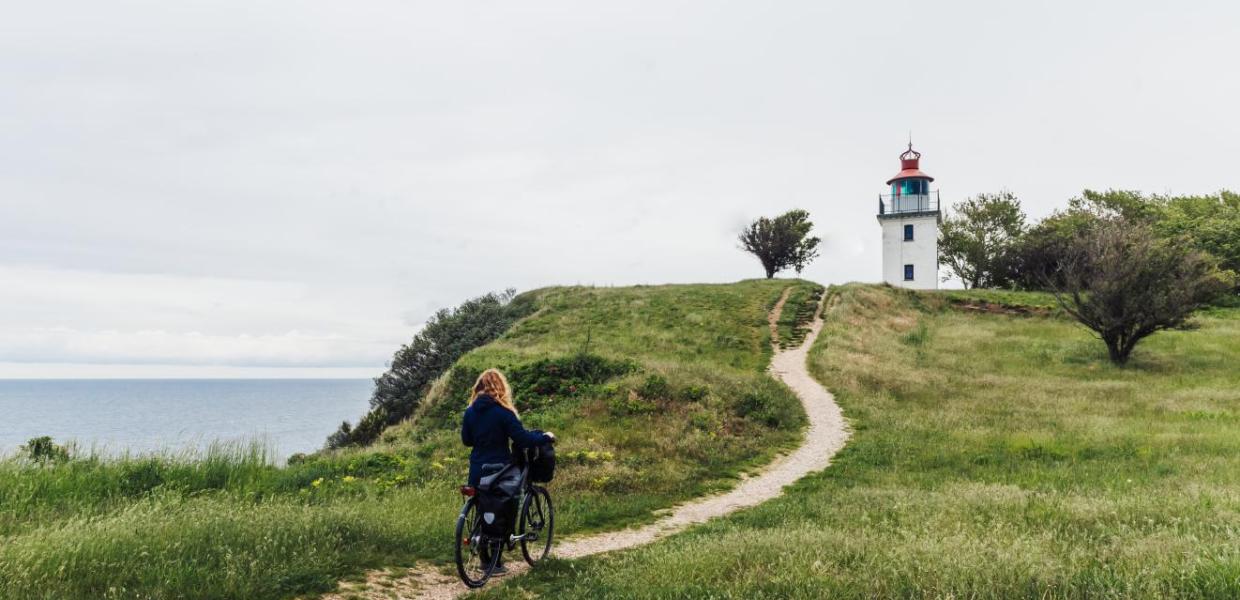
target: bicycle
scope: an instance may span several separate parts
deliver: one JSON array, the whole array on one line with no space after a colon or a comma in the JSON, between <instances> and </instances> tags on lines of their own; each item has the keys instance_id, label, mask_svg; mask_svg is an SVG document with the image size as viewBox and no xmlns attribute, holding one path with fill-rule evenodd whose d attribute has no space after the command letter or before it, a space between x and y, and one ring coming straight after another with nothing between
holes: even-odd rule
<instances>
[{"instance_id":1,"label":"bicycle","mask_svg":"<svg viewBox=\"0 0 1240 600\"><path fill-rule=\"evenodd\" d=\"M519 544L525 561L532 566L547 556L551 548L554 529L554 509L549 492L542 486L535 484L529 479L530 457L528 448L521 468L520 507L516 532L499 538L485 533L483 526L483 515L477 496L478 490L472 486L461 486L460 491L466 499L456 523L455 557L458 574L468 588L480 588L490 579L505 549L511 551Z\"/></svg>"}]
</instances>

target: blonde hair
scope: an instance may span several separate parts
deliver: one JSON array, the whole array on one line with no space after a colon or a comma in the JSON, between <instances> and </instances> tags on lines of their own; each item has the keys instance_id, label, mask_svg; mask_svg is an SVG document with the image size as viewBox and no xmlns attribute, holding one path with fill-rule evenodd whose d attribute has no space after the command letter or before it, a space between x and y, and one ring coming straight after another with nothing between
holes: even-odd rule
<instances>
[{"instance_id":1,"label":"blonde hair","mask_svg":"<svg viewBox=\"0 0 1240 600\"><path fill-rule=\"evenodd\" d=\"M475 382L469 402L470 405L480 396L489 396L497 403L519 417L519 414L513 402L511 388L506 378L500 370L492 368L484 371Z\"/></svg>"}]
</instances>

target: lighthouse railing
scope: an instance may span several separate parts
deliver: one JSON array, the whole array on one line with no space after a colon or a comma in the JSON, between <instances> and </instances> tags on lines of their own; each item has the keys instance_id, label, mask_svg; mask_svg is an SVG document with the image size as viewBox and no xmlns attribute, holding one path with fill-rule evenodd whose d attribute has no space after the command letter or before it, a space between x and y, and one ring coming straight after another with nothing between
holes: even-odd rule
<instances>
[{"instance_id":1,"label":"lighthouse railing","mask_svg":"<svg viewBox=\"0 0 1240 600\"><path fill-rule=\"evenodd\" d=\"M879 215L910 213L935 212L939 210L939 192L935 190L925 194L893 195L879 195Z\"/></svg>"}]
</instances>

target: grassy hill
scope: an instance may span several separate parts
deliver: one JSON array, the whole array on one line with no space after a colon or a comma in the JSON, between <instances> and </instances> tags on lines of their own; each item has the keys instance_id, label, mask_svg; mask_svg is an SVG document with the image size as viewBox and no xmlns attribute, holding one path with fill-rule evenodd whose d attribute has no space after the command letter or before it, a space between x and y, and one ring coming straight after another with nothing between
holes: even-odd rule
<instances>
[{"instance_id":1,"label":"grassy hill","mask_svg":"<svg viewBox=\"0 0 1240 600\"><path fill-rule=\"evenodd\" d=\"M468 452L460 444L456 427L474 373L494 365L510 371L526 425L558 432L562 470L552 488L557 502L559 532L580 532L649 519L655 510L730 483L741 471L768 461L775 453L796 443L805 418L792 394L763 373L771 352L767 313L787 286L798 288L789 310L805 316L819 286L797 281L748 281L735 284L610 288L552 288L531 292L538 309L495 342L467 354L435 386L412 420L386 432L376 447L314 455L283 468L272 465L261 448L221 448L199 457L78 458L39 463L18 459L0 460L0 598L88 599L111 598L278 598L332 588L338 579L372 567L408 564L417 559L449 560L449 533L461 501L455 490L465 477ZM796 331L798 323L786 321L780 331Z\"/></svg>"},{"instance_id":2,"label":"grassy hill","mask_svg":"<svg viewBox=\"0 0 1240 600\"><path fill-rule=\"evenodd\" d=\"M553 598L785 598L958 597L981 598L1129 597L1236 598L1240 592L1240 309L1217 309L1200 316L1197 330L1160 333L1141 345L1128 369L1111 366L1102 345L1082 329L1048 311L1045 296L1013 294L909 293L883 287L850 285L836 289L826 328L811 352L811 371L834 392L856 431L831 468L794 486L783 497L644 548L580 561L554 563L481 595L486 598L514 597L517 587ZM985 304L1036 309L1027 317L970 309Z\"/></svg>"}]
</instances>

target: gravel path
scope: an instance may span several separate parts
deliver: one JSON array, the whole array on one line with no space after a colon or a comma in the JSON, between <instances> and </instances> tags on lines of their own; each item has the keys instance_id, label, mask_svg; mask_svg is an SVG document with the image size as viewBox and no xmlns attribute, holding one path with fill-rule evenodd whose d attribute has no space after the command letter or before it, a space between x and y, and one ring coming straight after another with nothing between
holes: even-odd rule
<instances>
[{"instance_id":1,"label":"gravel path","mask_svg":"<svg viewBox=\"0 0 1240 600\"><path fill-rule=\"evenodd\" d=\"M808 352L823 327L822 306L810 330L800 347L776 351L768 371L792 389L803 404L809 423L804 443L789 454L779 457L757 474L744 480L730 491L694 500L673 508L669 514L651 524L635 528L570 539L553 545L553 555L571 559L629 548L649 543L698 523L767 501L780 495L783 488L806 475L826 468L834 455L843 447L849 435L843 416L832 395L811 377L806 366ZM361 597L433 600L446 600L464 595L467 591L457 578L429 568L416 569L398 580L381 583L371 578L366 590L356 590L351 592ZM776 339L775 324L790 291L789 287L769 315L772 339ZM525 570L523 561L508 561L513 576Z\"/></svg>"}]
</instances>

